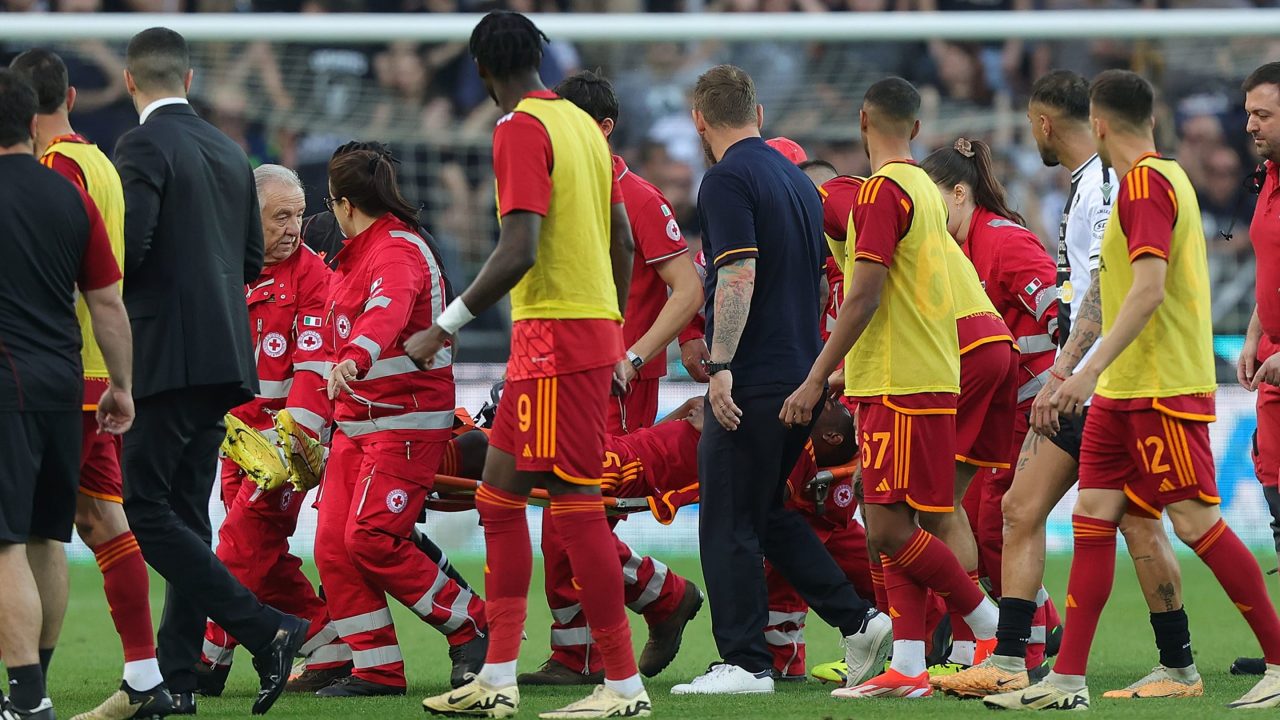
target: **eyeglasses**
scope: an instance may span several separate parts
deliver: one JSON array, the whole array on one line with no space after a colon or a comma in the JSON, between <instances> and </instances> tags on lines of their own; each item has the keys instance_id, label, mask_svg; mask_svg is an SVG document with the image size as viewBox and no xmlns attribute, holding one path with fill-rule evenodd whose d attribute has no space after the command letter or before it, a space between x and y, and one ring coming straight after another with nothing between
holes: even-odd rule
<instances>
[{"instance_id":1,"label":"eyeglasses","mask_svg":"<svg viewBox=\"0 0 1280 720\"><path fill-rule=\"evenodd\" d=\"M323 203L327 210L332 212L335 204L341 201L341 198L335 198L327 196L323 199Z\"/></svg>"}]
</instances>

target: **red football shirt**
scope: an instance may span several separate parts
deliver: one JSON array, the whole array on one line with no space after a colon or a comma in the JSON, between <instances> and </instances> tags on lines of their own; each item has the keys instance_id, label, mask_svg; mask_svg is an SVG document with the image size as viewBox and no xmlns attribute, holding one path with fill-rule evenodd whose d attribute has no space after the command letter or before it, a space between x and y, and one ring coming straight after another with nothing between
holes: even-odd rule
<instances>
[{"instance_id":1,"label":"red football shirt","mask_svg":"<svg viewBox=\"0 0 1280 720\"><path fill-rule=\"evenodd\" d=\"M508 368L508 379L517 380L555 376L613 364L620 358L621 331L615 321L601 319L576 319L572 320L531 320L514 323L512 330L512 350ZM554 164L554 153L549 134L540 121L527 113L516 111L500 119L494 131L493 163L497 187L499 214L505 216L515 211L531 212L545 216L550 206L553 189L551 174ZM624 201L615 176L611 186L611 199L614 205ZM558 95L548 90L531 92L526 97L557 99Z\"/></svg>"},{"instance_id":2,"label":"red football shirt","mask_svg":"<svg viewBox=\"0 0 1280 720\"><path fill-rule=\"evenodd\" d=\"M656 269L664 263L688 252L688 247L669 203L660 190L630 170L622 158L613 156L614 174L622 193L635 245L634 264L623 332L624 343L629 348L652 327L668 298L668 287ZM666 348L640 368L639 379L659 378L666 375Z\"/></svg>"},{"instance_id":3,"label":"red football shirt","mask_svg":"<svg viewBox=\"0 0 1280 720\"><path fill-rule=\"evenodd\" d=\"M824 234L829 238L841 243L846 242L852 210L865 179L849 176L839 176L828 181L818 188L823 204L823 218ZM844 276L843 269L835 258L828 256L824 266L829 288L828 303L820 330L824 344L828 340L834 327L838 311L844 300Z\"/></svg>"}]
</instances>

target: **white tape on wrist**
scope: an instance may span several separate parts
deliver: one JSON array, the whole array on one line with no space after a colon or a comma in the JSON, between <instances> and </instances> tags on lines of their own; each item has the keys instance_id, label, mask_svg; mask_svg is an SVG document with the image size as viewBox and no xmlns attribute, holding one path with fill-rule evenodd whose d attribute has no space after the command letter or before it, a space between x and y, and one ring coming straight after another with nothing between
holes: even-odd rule
<instances>
[{"instance_id":1,"label":"white tape on wrist","mask_svg":"<svg viewBox=\"0 0 1280 720\"><path fill-rule=\"evenodd\" d=\"M451 335L455 335L465 325L475 319L475 315L468 308L460 296L451 302L436 320L437 325Z\"/></svg>"}]
</instances>

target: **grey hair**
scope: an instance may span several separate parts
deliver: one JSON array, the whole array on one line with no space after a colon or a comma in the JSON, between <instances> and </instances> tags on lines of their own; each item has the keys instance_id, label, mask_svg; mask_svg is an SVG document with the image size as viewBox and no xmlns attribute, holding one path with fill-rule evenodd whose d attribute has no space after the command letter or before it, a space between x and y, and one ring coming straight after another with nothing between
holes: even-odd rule
<instances>
[{"instance_id":1,"label":"grey hair","mask_svg":"<svg viewBox=\"0 0 1280 720\"><path fill-rule=\"evenodd\" d=\"M260 201L265 188L274 182L283 183L303 191L303 184L296 172L286 167L276 164L263 164L254 169L253 173L257 192Z\"/></svg>"}]
</instances>

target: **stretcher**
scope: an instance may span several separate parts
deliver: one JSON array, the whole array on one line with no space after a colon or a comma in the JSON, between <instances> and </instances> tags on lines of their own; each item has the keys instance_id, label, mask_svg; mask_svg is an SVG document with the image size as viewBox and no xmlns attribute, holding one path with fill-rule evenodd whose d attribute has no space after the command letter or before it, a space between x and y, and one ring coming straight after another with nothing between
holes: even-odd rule
<instances>
[{"instance_id":1,"label":"stretcher","mask_svg":"<svg viewBox=\"0 0 1280 720\"><path fill-rule=\"evenodd\" d=\"M427 502L427 509L445 512L458 512L475 509L474 494L481 484L479 480L439 474L435 478L433 492ZM820 507L831 485L837 481L852 476L856 469L855 464L820 470L806 486L819 500ZM622 515L650 511L650 506L648 497L616 497L604 496L603 501L608 515ZM536 488L530 493L529 504L540 507L547 507L550 503L550 497L545 489Z\"/></svg>"}]
</instances>

